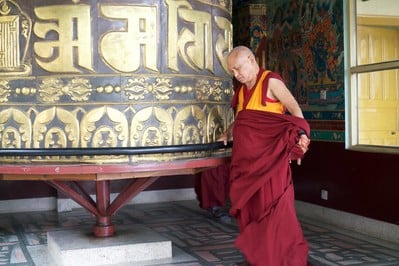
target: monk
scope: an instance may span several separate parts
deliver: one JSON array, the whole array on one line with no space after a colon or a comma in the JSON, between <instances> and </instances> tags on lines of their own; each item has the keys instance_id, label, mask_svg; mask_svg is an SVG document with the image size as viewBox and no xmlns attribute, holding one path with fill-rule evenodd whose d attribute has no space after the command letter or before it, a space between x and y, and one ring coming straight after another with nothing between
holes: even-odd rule
<instances>
[{"instance_id":1,"label":"monk","mask_svg":"<svg viewBox=\"0 0 399 266\"><path fill-rule=\"evenodd\" d=\"M237 265L284 266L307 266L308 246L297 218L294 203L294 189L291 174L290 161L297 160L298 164L308 148L310 128L303 116L301 108L278 74L259 67L251 50L244 46L237 46L228 54L227 63L229 70L242 85L235 92L232 102L232 106L235 110L235 120L221 138L226 144L228 139L233 138L230 180L230 197L231 203L230 214L237 219L240 233L234 244L245 254L246 262Z\"/></svg>"}]
</instances>

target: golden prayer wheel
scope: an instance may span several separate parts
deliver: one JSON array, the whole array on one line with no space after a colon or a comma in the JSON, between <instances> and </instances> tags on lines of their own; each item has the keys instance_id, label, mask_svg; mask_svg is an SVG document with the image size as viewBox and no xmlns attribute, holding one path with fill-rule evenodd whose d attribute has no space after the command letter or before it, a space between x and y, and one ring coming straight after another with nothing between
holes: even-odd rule
<instances>
[{"instance_id":1,"label":"golden prayer wheel","mask_svg":"<svg viewBox=\"0 0 399 266\"><path fill-rule=\"evenodd\" d=\"M232 45L231 2L226 0L90 1L35 1L0 0L0 146L2 150L23 150L78 149L79 153L71 155L61 154L45 156L25 156L21 154L9 155L0 157L0 163L52 162L63 163L125 163L160 160L173 160L190 157L210 156L205 152L193 152L132 156L128 154L116 154L90 155L85 149L111 149L129 147L169 146L212 143L233 119L230 103L232 92L232 83L226 67L225 59Z\"/></svg>"},{"instance_id":2,"label":"golden prayer wheel","mask_svg":"<svg viewBox=\"0 0 399 266\"><path fill-rule=\"evenodd\" d=\"M233 119L230 103L233 84L226 68L226 57L232 45L231 0L163 0L143 1L127 0L115 1L63 0L33 1L0 0L0 180L41 180L65 194L97 217L93 230L95 237L112 237L115 231L111 218L119 208L162 176L191 174L228 162L228 151L210 152L202 145L212 145ZM129 182L112 202L110 198L110 181L125 179ZM95 199L79 181L94 181ZM156 147L155 152L147 152L152 147Z\"/></svg>"}]
</instances>

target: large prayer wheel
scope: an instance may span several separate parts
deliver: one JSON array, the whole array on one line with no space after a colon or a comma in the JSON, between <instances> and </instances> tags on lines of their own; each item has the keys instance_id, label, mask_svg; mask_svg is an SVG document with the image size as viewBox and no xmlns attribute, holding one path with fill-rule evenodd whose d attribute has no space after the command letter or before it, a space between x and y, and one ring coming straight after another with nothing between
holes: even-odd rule
<instances>
[{"instance_id":1,"label":"large prayer wheel","mask_svg":"<svg viewBox=\"0 0 399 266\"><path fill-rule=\"evenodd\" d=\"M182 145L212 143L234 118L229 105L232 94L231 78L226 68L225 58L232 45L231 0L153 0L141 1L131 0L111 1L67 0L35 1L1 0L0 8L0 149L38 149L81 148L81 154L70 156L63 154L47 156L0 156L0 163L42 162L49 163L125 163L159 160L175 160L189 157L208 156L206 152L189 152L135 156L127 155L86 155L83 149Z\"/></svg>"}]
</instances>

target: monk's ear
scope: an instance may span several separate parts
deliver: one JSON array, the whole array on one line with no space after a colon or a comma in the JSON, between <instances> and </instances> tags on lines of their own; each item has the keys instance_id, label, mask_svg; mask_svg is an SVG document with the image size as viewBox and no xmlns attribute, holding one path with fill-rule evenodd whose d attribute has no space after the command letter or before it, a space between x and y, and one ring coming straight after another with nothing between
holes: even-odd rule
<instances>
[{"instance_id":1,"label":"monk's ear","mask_svg":"<svg viewBox=\"0 0 399 266\"><path fill-rule=\"evenodd\" d=\"M256 62L256 60L254 56L250 55L248 55L248 59L251 64L257 63Z\"/></svg>"}]
</instances>

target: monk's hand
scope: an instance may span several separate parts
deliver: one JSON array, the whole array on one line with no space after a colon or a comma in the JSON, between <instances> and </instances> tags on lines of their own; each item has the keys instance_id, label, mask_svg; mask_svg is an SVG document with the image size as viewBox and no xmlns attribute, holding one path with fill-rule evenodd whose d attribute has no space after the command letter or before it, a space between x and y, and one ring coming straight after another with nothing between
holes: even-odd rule
<instances>
[{"instance_id":1,"label":"monk's hand","mask_svg":"<svg viewBox=\"0 0 399 266\"><path fill-rule=\"evenodd\" d=\"M226 132L220 136L217 141L223 141L224 145L227 145L229 138L229 134L230 133Z\"/></svg>"},{"instance_id":2,"label":"monk's hand","mask_svg":"<svg viewBox=\"0 0 399 266\"><path fill-rule=\"evenodd\" d=\"M308 135L302 134L299 138L297 145L299 145L299 146L302 150L304 154L308 151L308 147L310 143L310 139L306 136Z\"/></svg>"},{"instance_id":3,"label":"monk's hand","mask_svg":"<svg viewBox=\"0 0 399 266\"><path fill-rule=\"evenodd\" d=\"M310 143L310 139L308 138L306 134L301 134L303 135L300 135L297 145L300 147L304 155L308 150L308 147ZM297 161L297 165L301 165L301 158L298 158Z\"/></svg>"}]
</instances>

